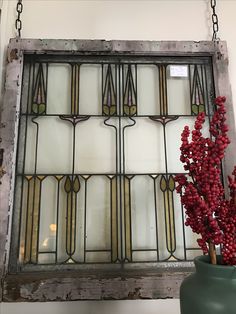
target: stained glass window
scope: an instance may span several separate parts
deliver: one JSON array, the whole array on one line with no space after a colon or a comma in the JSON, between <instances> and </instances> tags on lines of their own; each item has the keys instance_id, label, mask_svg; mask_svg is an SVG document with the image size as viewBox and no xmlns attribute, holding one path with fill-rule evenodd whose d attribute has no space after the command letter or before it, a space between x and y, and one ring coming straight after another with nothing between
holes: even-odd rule
<instances>
[{"instance_id":1,"label":"stained glass window","mask_svg":"<svg viewBox=\"0 0 236 314\"><path fill-rule=\"evenodd\" d=\"M192 260L194 256L199 254L195 237L190 230L185 227L184 211L175 190L174 175L183 171L179 158L180 134L185 125L193 125L195 117L198 113L204 111L209 119L212 114L212 99L214 95L211 57L194 57L186 59L179 57L122 57L118 55L108 56L73 56L67 57L26 55L24 61L19 130L19 137L16 176L15 210L20 212L20 229L18 263L22 269L32 265L61 265L65 267L83 264L95 264L99 263L120 265L145 262L159 263L165 261L171 262Z\"/></svg>"}]
</instances>

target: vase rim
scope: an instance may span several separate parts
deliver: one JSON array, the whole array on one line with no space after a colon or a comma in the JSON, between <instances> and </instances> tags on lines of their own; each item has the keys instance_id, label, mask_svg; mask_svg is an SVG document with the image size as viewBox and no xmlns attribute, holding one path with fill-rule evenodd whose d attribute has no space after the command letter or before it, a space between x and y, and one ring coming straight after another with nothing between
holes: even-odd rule
<instances>
[{"instance_id":1,"label":"vase rim","mask_svg":"<svg viewBox=\"0 0 236 314\"><path fill-rule=\"evenodd\" d=\"M227 265L219 265L221 264L214 265L210 263L210 257L207 255L201 255L203 256L199 256L194 259L194 263L196 268L197 273L201 274L205 276L215 277L229 279L236 279L236 264L235 266ZM221 256L217 256L217 261L221 260Z\"/></svg>"}]
</instances>

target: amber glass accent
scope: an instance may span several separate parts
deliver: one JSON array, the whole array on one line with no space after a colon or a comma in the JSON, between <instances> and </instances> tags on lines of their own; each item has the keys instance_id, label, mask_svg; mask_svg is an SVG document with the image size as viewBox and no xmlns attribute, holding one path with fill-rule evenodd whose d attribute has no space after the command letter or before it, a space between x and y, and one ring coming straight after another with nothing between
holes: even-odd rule
<instances>
[{"instance_id":1,"label":"amber glass accent","mask_svg":"<svg viewBox=\"0 0 236 314\"><path fill-rule=\"evenodd\" d=\"M172 176L169 176L169 178L167 178L163 175L162 175L160 183L160 188L163 193L164 200L164 204L165 220L166 224L167 250L171 253L173 253L176 249L175 225L174 220L175 222L174 211L173 192L175 188L175 184L174 180Z\"/></svg>"},{"instance_id":2,"label":"amber glass accent","mask_svg":"<svg viewBox=\"0 0 236 314\"><path fill-rule=\"evenodd\" d=\"M117 177L113 177L111 180L111 219L112 227L111 225L112 231L112 262L113 262L117 261L118 255L118 239L117 214Z\"/></svg>"},{"instance_id":3,"label":"amber glass accent","mask_svg":"<svg viewBox=\"0 0 236 314\"><path fill-rule=\"evenodd\" d=\"M79 88L80 70L80 65L78 64L72 64L71 75L71 114L79 114Z\"/></svg>"},{"instance_id":4,"label":"amber glass accent","mask_svg":"<svg viewBox=\"0 0 236 314\"><path fill-rule=\"evenodd\" d=\"M78 175L77 177L76 175L74 179L71 179L68 175L66 179L64 185L65 191L67 194L66 218L66 251L68 255L70 258L67 262L74 262L71 258L73 254L75 253L76 243L76 222L77 200L77 193L79 192L80 188L80 183Z\"/></svg>"},{"instance_id":5,"label":"amber glass accent","mask_svg":"<svg viewBox=\"0 0 236 314\"><path fill-rule=\"evenodd\" d=\"M167 77L166 73L167 65L159 65L159 88L160 106L160 115L167 115L168 113L167 93Z\"/></svg>"},{"instance_id":6,"label":"amber glass accent","mask_svg":"<svg viewBox=\"0 0 236 314\"><path fill-rule=\"evenodd\" d=\"M28 183L27 196L26 222L25 241L25 245L24 264L29 262L33 263L37 263L37 259L39 230L39 226L40 204L41 186L41 182L44 178L43 176L37 177L29 176L25 176Z\"/></svg>"},{"instance_id":7,"label":"amber glass accent","mask_svg":"<svg viewBox=\"0 0 236 314\"><path fill-rule=\"evenodd\" d=\"M131 249L132 251L131 227L131 209L130 190L130 180L132 177L125 176L124 179L124 207L125 227L125 259L128 259L126 260L130 261L132 260Z\"/></svg>"},{"instance_id":8,"label":"amber glass accent","mask_svg":"<svg viewBox=\"0 0 236 314\"><path fill-rule=\"evenodd\" d=\"M78 193L80 189L80 182L78 176L76 176L73 182L73 191L76 193Z\"/></svg>"}]
</instances>

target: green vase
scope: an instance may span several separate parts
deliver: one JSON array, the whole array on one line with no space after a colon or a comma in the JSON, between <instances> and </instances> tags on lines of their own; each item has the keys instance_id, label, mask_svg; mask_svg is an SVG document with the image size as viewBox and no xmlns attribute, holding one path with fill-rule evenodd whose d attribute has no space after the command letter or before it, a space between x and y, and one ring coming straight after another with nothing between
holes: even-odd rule
<instances>
[{"instance_id":1,"label":"green vase","mask_svg":"<svg viewBox=\"0 0 236 314\"><path fill-rule=\"evenodd\" d=\"M183 282L180 289L180 298L181 314L236 314L236 267L232 266L214 265L210 264L210 260L208 256L199 256L201 257L196 257L194 261L196 269L195 273L187 277Z\"/></svg>"}]
</instances>

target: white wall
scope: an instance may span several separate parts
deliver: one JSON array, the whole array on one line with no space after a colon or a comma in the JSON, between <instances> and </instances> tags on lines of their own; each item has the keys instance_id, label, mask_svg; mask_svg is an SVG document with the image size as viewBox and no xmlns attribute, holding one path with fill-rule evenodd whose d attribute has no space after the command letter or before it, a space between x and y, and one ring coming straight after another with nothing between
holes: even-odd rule
<instances>
[{"instance_id":1,"label":"white wall","mask_svg":"<svg viewBox=\"0 0 236 314\"><path fill-rule=\"evenodd\" d=\"M66 314L64 313L73 314L141 314L179 314L179 304L178 300L157 300L159 301L151 300L143 301L141 300L137 301L131 300L133 301L98 301L100 302L92 301L70 302L61 302L39 303L11 303L13 304L3 303L0 307L0 313L3 314L43 314Z\"/></svg>"},{"instance_id":2,"label":"white wall","mask_svg":"<svg viewBox=\"0 0 236 314\"><path fill-rule=\"evenodd\" d=\"M209 0L156 0L151 1L147 0L86 0L82 1L78 0L23 0L24 7L22 17L23 24L22 37L29 38L59 38L104 39L116 39L165 40L211 40L212 35L211 14L211 10L209 6ZM220 33L220 38L228 42L230 80L232 85L233 99L236 100L236 58L232 57L236 54L236 46L234 32L236 25L235 15L236 9L236 0L217 0L217 11L219 19ZM15 37L14 23L16 16L15 8L16 4L16 0L4 0L2 3L2 17L0 43L0 66L3 62L3 50L10 37Z\"/></svg>"},{"instance_id":3,"label":"white wall","mask_svg":"<svg viewBox=\"0 0 236 314\"><path fill-rule=\"evenodd\" d=\"M87 39L166 40L211 40L211 12L209 6L209 0L161 0L151 1L145 0L141 1L131 0L99 0L95 1L89 0L85 1L75 0L23 0L24 8L22 16L23 25L22 38L66 38ZM163 314L179 314L179 307L178 300L157 300L155 301L135 301L91 302L37 303L8 304L4 303L0 305L1 314L29 313L33 310L35 314L42 313L63 313L68 312L72 314L77 313L81 314L100 313L126 314L130 313ZM217 2L217 11L219 18L220 30L219 34L222 40L226 40L228 44L230 81L231 81L234 104L236 109L236 46L235 35L236 21L235 17L236 7L236 0L222 0ZM4 53L10 37L15 37L14 25L16 0L3 0L2 7L0 37L0 85L4 69L5 58Z\"/></svg>"}]
</instances>

